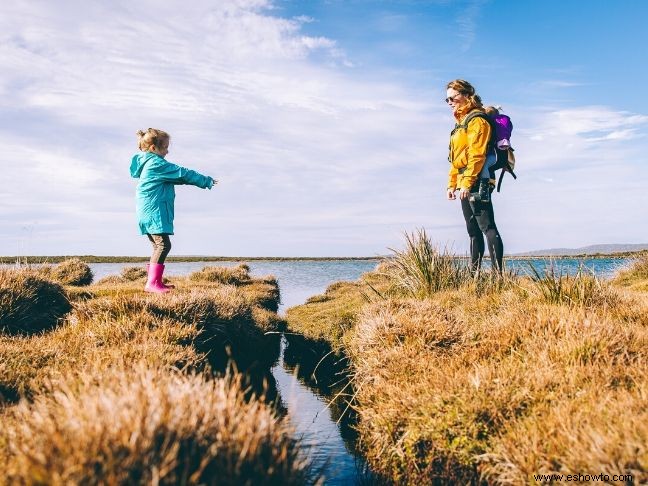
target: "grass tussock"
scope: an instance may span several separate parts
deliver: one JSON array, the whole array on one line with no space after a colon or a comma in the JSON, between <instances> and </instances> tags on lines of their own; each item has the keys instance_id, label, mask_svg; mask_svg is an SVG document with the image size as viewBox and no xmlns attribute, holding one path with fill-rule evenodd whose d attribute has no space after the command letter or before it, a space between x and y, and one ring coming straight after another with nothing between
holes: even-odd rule
<instances>
[{"instance_id":1,"label":"grass tussock","mask_svg":"<svg viewBox=\"0 0 648 486\"><path fill-rule=\"evenodd\" d=\"M211 484L255 484L262 479L265 484L304 484L306 469L296 441L285 423L275 417L269 407L258 401L246 401L239 379L229 377L213 380L209 376L183 373L140 363L134 366L107 370L99 375L84 375L81 380L53 382L45 393L5 411L0 436L0 461L4 467L0 484Z\"/></svg>"},{"instance_id":2,"label":"grass tussock","mask_svg":"<svg viewBox=\"0 0 648 486\"><path fill-rule=\"evenodd\" d=\"M648 253L633 260L631 264L627 268L620 271L613 280L614 284L638 290L648 291Z\"/></svg>"},{"instance_id":3,"label":"grass tussock","mask_svg":"<svg viewBox=\"0 0 648 486\"><path fill-rule=\"evenodd\" d=\"M88 264L77 258L73 258L64 261L50 268L49 272L49 277L62 285L81 286L85 286L91 284L93 280L93 274Z\"/></svg>"},{"instance_id":4,"label":"grass tussock","mask_svg":"<svg viewBox=\"0 0 648 486\"><path fill-rule=\"evenodd\" d=\"M581 265L575 275L568 275L557 269L551 261L542 274L531 265L530 269L532 285L532 290L541 301L554 304L565 304L571 306L582 306L592 308L610 306L615 306L618 302L618 297L610 283L602 280Z\"/></svg>"},{"instance_id":5,"label":"grass tussock","mask_svg":"<svg viewBox=\"0 0 648 486\"><path fill-rule=\"evenodd\" d=\"M147 271L145 267L141 266L127 266L122 269L119 275L110 275L103 278L96 282L97 285L117 285L129 282L137 282L143 284L146 282L147 276Z\"/></svg>"},{"instance_id":6,"label":"grass tussock","mask_svg":"<svg viewBox=\"0 0 648 486\"><path fill-rule=\"evenodd\" d=\"M64 290L59 284L40 278L38 273L31 270L9 269L0 269L0 333L15 334L34 334L54 327L72 307Z\"/></svg>"},{"instance_id":7,"label":"grass tussock","mask_svg":"<svg viewBox=\"0 0 648 486\"><path fill-rule=\"evenodd\" d=\"M455 289L468 282L473 278L469 267L465 261L457 258L448 248L441 249L432 243L424 230L420 230L415 234L405 234L406 246L405 250L392 250L394 256L387 262L386 271L391 274L394 284L409 295L419 298L424 298L446 289Z\"/></svg>"},{"instance_id":8,"label":"grass tussock","mask_svg":"<svg viewBox=\"0 0 648 486\"><path fill-rule=\"evenodd\" d=\"M250 269L248 265L243 263L233 267L229 267L207 266L200 270L189 275L189 279L193 281L202 281L232 285L242 285L250 282L251 278L249 274Z\"/></svg>"},{"instance_id":9,"label":"grass tussock","mask_svg":"<svg viewBox=\"0 0 648 486\"><path fill-rule=\"evenodd\" d=\"M139 281L143 280L147 278L147 271L144 267L132 266L127 266L122 269L120 276L126 281Z\"/></svg>"},{"instance_id":10,"label":"grass tussock","mask_svg":"<svg viewBox=\"0 0 648 486\"><path fill-rule=\"evenodd\" d=\"M199 335L199 329L176 320L154 315L132 299L125 296L112 300L98 299L76 304L77 308L67 316L63 324L52 331L33 336L0 336L0 384L20 397L31 399L40 394L49 381L59 379L64 376L81 378L86 374L94 374L108 368L119 366L123 363L143 361L154 365L200 369L206 366L208 358L193 345Z\"/></svg>"},{"instance_id":11,"label":"grass tussock","mask_svg":"<svg viewBox=\"0 0 648 486\"><path fill-rule=\"evenodd\" d=\"M311 297L305 304L287 309L286 318L288 329L292 332L297 332L303 335L308 339L314 341L327 341L334 350L341 350L343 346L342 340L344 335L353 327L359 312L363 305L372 300L382 298L383 293L388 293L391 285L385 275L375 272L370 272L363 275L358 282L338 282L329 286L323 295Z\"/></svg>"}]
</instances>

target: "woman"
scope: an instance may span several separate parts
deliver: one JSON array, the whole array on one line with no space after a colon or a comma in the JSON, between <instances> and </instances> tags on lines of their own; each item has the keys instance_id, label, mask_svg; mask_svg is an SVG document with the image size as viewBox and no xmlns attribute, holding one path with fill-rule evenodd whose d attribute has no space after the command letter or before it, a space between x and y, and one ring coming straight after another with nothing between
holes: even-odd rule
<instances>
[{"instance_id":1,"label":"woman","mask_svg":"<svg viewBox=\"0 0 648 486\"><path fill-rule=\"evenodd\" d=\"M447 196L450 201L456 199L456 191L459 190L459 196L470 239L471 267L473 271L479 271L485 248L483 235L486 235L491 261L494 269L502 273L503 244L495 223L492 200L485 201L470 195L478 192L480 174L485 162L491 138L491 126L485 117L481 100L470 83L464 80L458 79L448 83L446 101L452 109L456 122L455 129L451 132L449 158L450 166Z\"/></svg>"}]
</instances>

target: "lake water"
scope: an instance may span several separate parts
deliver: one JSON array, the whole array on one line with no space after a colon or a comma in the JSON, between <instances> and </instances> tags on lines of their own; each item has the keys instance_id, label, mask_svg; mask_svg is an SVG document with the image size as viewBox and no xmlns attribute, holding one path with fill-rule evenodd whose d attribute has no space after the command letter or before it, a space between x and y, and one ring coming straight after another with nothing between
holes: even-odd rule
<instances>
[{"instance_id":1,"label":"lake water","mask_svg":"<svg viewBox=\"0 0 648 486\"><path fill-rule=\"evenodd\" d=\"M373 270L377 266L378 260L328 260L326 261L254 261L248 262L251 274L256 277L270 275L277 277L281 290L282 304L281 308L285 309L302 303L310 296L322 293L330 283L342 280L356 280L362 273ZM510 259L505 261L506 267L520 273L530 273L530 265L541 273L553 264L559 273L575 274L581 266L600 277L609 278L620 269L628 265L630 259L595 258L585 259L568 259ZM205 265L222 266L236 266L239 262L226 261L222 262L167 262L164 275L171 276L180 276L201 270ZM139 266L144 267L145 263L90 263L96 281L108 275L118 275L125 266ZM488 257L483 261L488 267Z\"/></svg>"},{"instance_id":2,"label":"lake water","mask_svg":"<svg viewBox=\"0 0 648 486\"><path fill-rule=\"evenodd\" d=\"M332 417L327 407L328 399L296 377L281 359L272 370L284 405L293 424L305 443L311 446L310 453L316 470L323 470L326 477L326 485L372 484L372 479L362 458L357 456L351 445L343 440L340 427ZM273 275L278 279L282 301L279 312L293 306L301 304L310 296L323 293L328 285L339 280L357 281L361 274L373 270L379 260L331 260L327 261L252 261L248 263L253 276ZM506 267L521 273L529 273L531 264L540 274L551 265L555 265L556 273L573 274L582 266L598 276L607 278L629 263L629 259L563 259L551 261L541 259L517 260L507 260ZM231 266L239 262L167 262L165 274L171 276L181 276L200 270L206 265ZM95 281L106 276L119 274L123 267L144 264L122 263L92 263L91 267L95 276Z\"/></svg>"}]
</instances>

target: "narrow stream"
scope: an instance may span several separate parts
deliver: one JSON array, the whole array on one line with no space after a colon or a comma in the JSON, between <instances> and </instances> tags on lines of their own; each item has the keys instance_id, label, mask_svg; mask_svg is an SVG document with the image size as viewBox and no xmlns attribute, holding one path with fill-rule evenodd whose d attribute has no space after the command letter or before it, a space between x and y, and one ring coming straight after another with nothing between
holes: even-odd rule
<instances>
[{"instance_id":1,"label":"narrow stream","mask_svg":"<svg viewBox=\"0 0 648 486\"><path fill-rule=\"evenodd\" d=\"M341 429L344 425L333 420L329 404L330 398L320 395L317 390L306 385L283 361L283 355L287 341L282 337L281 356L277 364L272 369L283 404L286 408L291 422L296 429L300 438L308 448L314 473L323 472L327 485L335 485L372 484L374 480L372 475L363 459L354 450L354 444L345 441L342 436Z\"/></svg>"}]
</instances>

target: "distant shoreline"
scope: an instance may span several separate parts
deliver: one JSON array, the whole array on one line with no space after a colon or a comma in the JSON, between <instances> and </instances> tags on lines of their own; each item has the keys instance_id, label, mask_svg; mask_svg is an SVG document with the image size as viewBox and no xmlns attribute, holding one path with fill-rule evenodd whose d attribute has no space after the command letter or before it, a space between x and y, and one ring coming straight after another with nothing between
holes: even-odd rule
<instances>
[{"instance_id":1,"label":"distant shoreline","mask_svg":"<svg viewBox=\"0 0 648 486\"><path fill-rule=\"evenodd\" d=\"M390 256L359 257L261 257L221 256L173 256L167 258L166 262L226 262L265 261L379 261ZM132 263L147 262L150 258L146 256L106 256L84 255L69 255L65 256L0 256L0 264L12 264L17 262L29 264L58 263L71 258L78 258L87 263ZM607 254L601 253L569 255L513 255L505 256L506 260L571 259L622 259L642 256L648 254L648 250L639 250L641 251L611 253ZM457 255L457 258L468 258L467 255Z\"/></svg>"}]
</instances>

